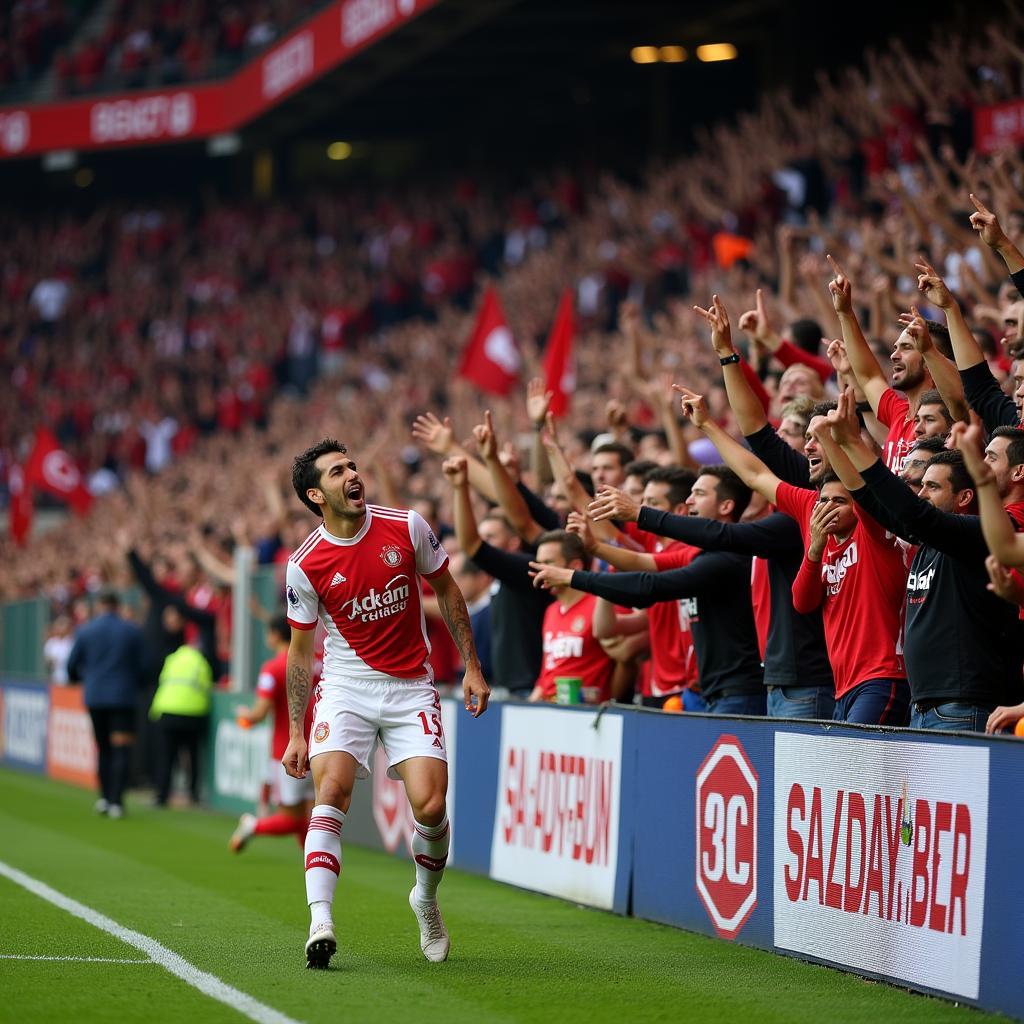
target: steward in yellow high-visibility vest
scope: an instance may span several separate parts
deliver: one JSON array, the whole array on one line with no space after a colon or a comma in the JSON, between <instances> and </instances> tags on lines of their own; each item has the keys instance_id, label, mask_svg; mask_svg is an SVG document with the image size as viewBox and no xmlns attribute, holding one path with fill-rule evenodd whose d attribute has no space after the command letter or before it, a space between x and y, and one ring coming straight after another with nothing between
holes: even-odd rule
<instances>
[{"instance_id":1,"label":"steward in yellow high-visibility vest","mask_svg":"<svg viewBox=\"0 0 1024 1024\"><path fill-rule=\"evenodd\" d=\"M184 644L166 657L160 674L158 688L153 698L149 714L150 718L155 720L165 714L202 717L209 713L213 680L211 667L205 657L195 648Z\"/></svg>"},{"instance_id":2,"label":"steward in yellow high-visibility vest","mask_svg":"<svg viewBox=\"0 0 1024 1024\"><path fill-rule=\"evenodd\" d=\"M200 761L205 743L211 704L213 674L208 661L196 648L182 644L165 659L149 714L156 723L157 738L156 779L157 787L156 804L165 807L170 799L174 767L180 753L186 755L189 768L189 791L193 804L200 800Z\"/></svg>"}]
</instances>

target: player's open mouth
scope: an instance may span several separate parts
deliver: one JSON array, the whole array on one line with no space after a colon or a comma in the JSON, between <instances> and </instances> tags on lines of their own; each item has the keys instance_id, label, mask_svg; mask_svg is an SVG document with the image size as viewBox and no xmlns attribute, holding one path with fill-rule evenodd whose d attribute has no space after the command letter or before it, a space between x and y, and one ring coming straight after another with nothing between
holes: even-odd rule
<instances>
[{"instance_id":1,"label":"player's open mouth","mask_svg":"<svg viewBox=\"0 0 1024 1024\"><path fill-rule=\"evenodd\" d=\"M349 500L356 501L361 501L363 497L363 492L361 484L357 484L349 487L346 492L346 496Z\"/></svg>"},{"instance_id":2,"label":"player's open mouth","mask_svg":"<svg viewBox=\"0 0 1024 1024\"><path fill-rule=\"evenodd\" d=\"M809 469L813 471L821 467L822 461L819 457L809 456L807 458Z\"/></svg>"}]
</instances>

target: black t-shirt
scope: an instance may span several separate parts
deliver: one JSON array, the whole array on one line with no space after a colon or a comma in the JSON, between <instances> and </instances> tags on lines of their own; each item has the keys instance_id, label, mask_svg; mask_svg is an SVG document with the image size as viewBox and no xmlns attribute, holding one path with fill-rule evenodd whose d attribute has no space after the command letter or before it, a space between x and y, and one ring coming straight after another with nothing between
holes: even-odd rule
<instances>
[{"instance_id":1,"label":"black t-shirt","mask_svg":"<svg viewBox=\"0 0 1024 1024\"><path fill-rule=\"evenodd\" d=\"M640 572L595 573L577 570L572 575L571 586L617 603L634 607L647 607L660 601L691 598L690 626L697 658L701 693L709 700L728 695L762 693L763 677L751 602L750 583L751 563L749 557L725 552L700 552L688 566L656 573Z\"/></svg>"},{"instance_id":2,"label":"black t-shirt","mask_svg":"<svg viewBox=\"0 0 1024 1024\"><path fill-rule=\"evenodd\" d=\"M803 544L800 529L795 520L779 511L751 523L727 523L696 516L684 516L642 507L637 525L649 532L688 543L707 551L720 550L766 558L770 592L771 611L764 661L764 685L784 687L813 686L834 690L834 681L825 643L820 608L807 615L797 614L792 605L792 585L803 559Z\"/></svg>"},{"instance_id":3,"label":"black t-shirt","mask_svg":"<svg viewBox=\"0 0 1024 1024\"><path fill-rule=\"evenodd\" d=\"M878 500L870 512L882 525L904 539L919 545L911 566L907 586L904 656L913 701L961 702L978 705L1017 704L1022 700L1021 663L1024 652L1024 637L1016 608L987 590L988 578L984 563L987 551L978 516L944 513L916 495L879 461L861 474L867 486L852 493L859 504L866 489Z\"/></svg>"},{"instance_id":4,"label":"black t-shirt","mask_svg":"<svg viewBox=\"0 0 1024 1024\"><path fill-rule=\"evenodd\" d=\"M540 673L543 648L543 622L545 610L552 599L548 592L533 587L529 572L530 556L515 552L506 552L483 542L472 559L476 566L501 582L490 603L491 628L492 684L514 690L532 689Z\"/></svg>"}]
</instances>

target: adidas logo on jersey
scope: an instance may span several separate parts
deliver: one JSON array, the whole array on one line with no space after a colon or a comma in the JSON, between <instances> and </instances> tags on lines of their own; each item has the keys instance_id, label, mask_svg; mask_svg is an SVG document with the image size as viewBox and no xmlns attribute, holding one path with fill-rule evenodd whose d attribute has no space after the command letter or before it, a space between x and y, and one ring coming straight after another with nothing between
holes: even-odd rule
<instances>
[{"instance_id":1,"label":"adidas logo on jersey","mask_svg":"<svg viewBox=\"0 0 1024 1024\"><path fill-rule=\"evenodd\" d=\"M345 576L343 576L340 572L336 572L329 585L331 587L338 585L347 581Z\"/></svg>"}]
</instances>

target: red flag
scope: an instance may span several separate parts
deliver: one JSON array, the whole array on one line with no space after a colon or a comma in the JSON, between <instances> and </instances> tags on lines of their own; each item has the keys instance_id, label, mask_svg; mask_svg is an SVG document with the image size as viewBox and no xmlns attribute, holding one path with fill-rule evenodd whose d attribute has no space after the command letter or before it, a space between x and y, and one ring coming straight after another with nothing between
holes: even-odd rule
<instances>
[{"instance_id":1,"label":"red flag","mask_svg":"<svg viewBox=\"0 0 1024 1024\"><path fill-rule=\"evenodd\" d=\"M491 394L506 395L519 385L521 356L509 327L494 287L488 287L485 293L476 324L463 352L459 375L473 382L482 390Z\"/></svg>"},{"instance_id":2,"label":"red flag","mask_svg":"<svg viewBox=\"0 0 1024 1024\"><path fill-rule=\"evenodd\" d=\"M545 354L545 389L553 393L550 405L550 412L557 417L564 415L568 408L570 397L575 389L575 366L572 356L572 349L575 330L573 293L568 287L563 292L547 343Z\"/></svg>"},{"instance_id":3,"label":"red flag","mask_svg":"<svg viewBox=\"0 0 1024 1024\"><path fill-rule=\"evenodd\" d=\"M23 469L20 465L12 464L8 473L9 509L9 531L16 545L21 546L25 545L31 532L33 518L34 506L31 488L26 481Z\"/></svg>"},{"instance_id":4,"label":"red flag","mask_svg":"<svg viewBox=\"0 0 1024 1024\"><path fill-rule=\"evenodd\" d=\"M60 448L57 440L51 432L44 428L37 428L35 446L24 467L24 475L26 484L52 494L70 505L77 514L86 514L94 500L83 481L78 468L67 452Z\"/></svg>"}]
</instances>

